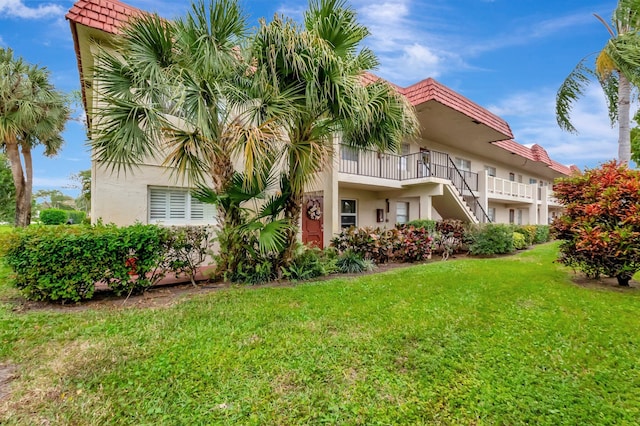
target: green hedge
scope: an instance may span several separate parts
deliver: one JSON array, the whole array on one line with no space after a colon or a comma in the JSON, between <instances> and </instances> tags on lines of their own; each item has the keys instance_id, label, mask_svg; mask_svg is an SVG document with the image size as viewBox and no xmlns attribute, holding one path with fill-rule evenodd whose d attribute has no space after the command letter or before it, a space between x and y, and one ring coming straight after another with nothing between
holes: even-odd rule
<instances>
[{"instance_id":1,"label":"green hedge","mask_svg":"<svg viewBox=\"0 0 640 426\"><path fill-rule=\"evenodd\" d=\"M67 219L67 215L66 211L59 209L48 209L40 211L40 220L43 224L48 225L60 225L66 223Z\"/></svg>"},{"instance_id":2,"label":"green hedge","mask_svg":"<svg viewBox=\"0 0 640 426\"><path fill-rule=\"evenodd\" d=\"M469 236L470 243L469 246L469 252L473 255L483 255L506 254L514 251L514 233L511 226L500 224L485 224L471 229Z\"/></svg>"},{"instance_id":3,"label":"green hedge","mask_svg":"<svg viewBox=\"0 0 640 426\"><path fill-rule=\"evenodd\" d=\"M117 294L122 294L143 291L161 279L168 271L185 272L191 276L205 257L200 255L208 245L208 233L203 227L187 239L181 228L172 229L153 225L136 224L131 226L119 228L114 225L80 226L31 226L3 236L2 247L4 262L13 269L13 284L20 289L26 297L32 300L75 301L92 298L96 282L104 282Z\"/></svg>"}]
</instances>

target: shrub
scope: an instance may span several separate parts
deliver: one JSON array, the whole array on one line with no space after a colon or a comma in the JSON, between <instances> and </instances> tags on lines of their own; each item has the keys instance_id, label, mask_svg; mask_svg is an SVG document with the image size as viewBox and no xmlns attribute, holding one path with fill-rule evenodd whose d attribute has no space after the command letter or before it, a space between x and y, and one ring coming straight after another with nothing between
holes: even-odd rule
<instances>
[{"instance_id":1,"label":"shrub","mask_svg":"<svg viewBox=\"0 0 640 426\"><path fill-rule=\"evenodd\" d=\"M550 227L547 225L536 225L536 233L534 239L534 244L539 244L547 242L550 240Z\"/></svg>"},{"instance_id":2,"label":"shrub","mask_svg":"<svg viewBox=\"0 0 640 426\"><path fill-rule=\"evenodd\" d=\"M387 262L392 255L395 243L398 237L397 229L385 230L378 228L367 227L361 228L351 227L341 231L330 243L341 253L350 250L358 254L364 259L369 259L378 264Z\"/></svg>"},{"instance_id":3,"label":"shrub","mask_svg":"<svg viewBox=\"0 0 640 426\"><path fill-rule=\"evenodd\" d=\"M103 281L117 294L140 292L155 284L169 271L193 274L203 259L205 240L201 231L190 228L165 228L153 225L136 225L120 228L114 225L80 226L31 226L3 236L4 260L14 271L13 283L31 300L78 301L93 297L96 282Z\"/></svg>"},{"instance_id":4,"label":"shrub","mask_svg":"<svg viewBox=\"0 0 640 426\"><path fill-rule=\"evenodd\" d=\"M368 261L365 259L358 253L350 249L348 249L338 257L336 264L338 271L342 273L358 273L371 270L375 267L373 262L370 260Z\"/></svg>"},{"instance_id":5,"label":"shrub","mask_svg":"<svg viewBox=\"0 0 640 426\"><path fill-rule=\"evenodd\" d=\"M336 270L336 259L331 255L317 248L310 248L300 244L296 250L293 261L288 267L283 267L282 276L287 279L294 281L301 280L305 280L326 275Z\"/></svg>"},{"instance_id":6,"label":"shrub","mask_svg":"<svg viewBox=\"0 0 640 426\"><path fill-rule=\"evenodd\" d=\"M563 240L560 249L560 262L583 271L590 277L597 277L602 274L617 278L619 285L627 286L634 273L640 270L640 171L631 169L612 160L596 169L587 170L584 174L558 180L554 186L554 195L565 207L565 213L555 221L552 227L557 238Z\"/></svg>"},{"instance_id":7,"label":"shrub","mask_svg":"<svg viewBox=\"0 0 640 426\"><path fill-rule=\"evenodd\" d=\"M212 234L210 228L203 226L183 226L179 227L171 227L168 235L168 239L166 243L167 250L164 261L165 267L176 275L185 274L189 277L191 282L195 285L195 276L199 268L206 258L210 246Z\"/></svg>"},{"instance_id":8,"label":"shrub","mask_svg":"<svg viewBox=\"0 0 640 426\"><path fill-rule=\"evenodd\" d=\"M69 222L72 224L81 224L85 223L86 213L81 211L68 211L66 212L67 216L67 221L65 222Z\"/></svg>"},{"instance_id":9,"label":"shrub","mask_svg":"<svg viewBox=\"0 0 640 426\"><path fill-rule=\"evenodd\" d=\"M406 226L412 226L418 229L422 228L431 233L435 232L437 227L437 221L433 220L423 219L416 219L418 220L413 220L406 223Z\"/></svg>"},{"instance_id":10,"label":"shrub","mask_svg":"<svg viewBox=\"0 0 640 426\"><path fill-rule=\"evenodd\" d=\"M519 232L513 232L513 244L515 249L518 250L526 249L530 245L527 242L525 235Z\"/></svg>"},{"instance_id":11,"label":"shrub","mask_svg":"<svg viewBox=\"0 0 640 426\"><path fill-rule=\"evenodd\" d=\"M530 246L534 244L535 238L537 231L536 225L517 225L513 227L513 231L522 234L525 240L526 247Z\"/></svg>"},{"instance_id":12,"label":"shrub","mask_svg":"<svg viewBox=\"0 0 640 426\"><path fill-rule=\"evenodd\" d=\"M438 222L437 221L436 232L433 236L434 240L434 251L441 254L445 260L451 255L461 250L467 238L466 236L467 232L462 221L453 219L446 219Z\"/></svg>"},{"instance_id":13,"label":"shrub","mask_svg":"<svg viewBox=\"0 0 640 426\"><path fill-rule=\"evenodd\" d=\"M514 251L514 233L508 225L496 224L486 224L475 227L471 232L469 250L472 255L489 255L510 253Z\"/></svg>"},{"instance_id":14,"label":"shrub","mask_svg":"<svg viewBox=\"0 0 640 426\"><path fill-rule=\"evenodd\" d=\"M230 275L229 279L233 282L243 283L251 285L262 284L275 280L277 277L277 272L274 266L275 264L275 257L267 256L266 257L254 258L252 262L240 262L236 271L235 271Z\"/></svg>"},{"instance_id":15,"label":"shrub","mask_svg":"<svg viewBox=\"0 0 640 426\"><path fill-rule=\"evenodd\" d=\"M409 262L422 261L431 258L433 247L433 238L426 228L417 228L413 226L400 225L398 228L398 233L393 246L393 260L400 262Z\"/></svg>"},{"instance_id":16,"label":"shrub","mask_svg":"<svg viewBox=\"0 0 640 426\"><path fill-rule=\"evenodd\" d=\"M67 219L67 212L63 210L59 209L48 209L40 211L40 220L43 224L48 225L60 225L66 223Z\"/></svg>"}]
</instances>

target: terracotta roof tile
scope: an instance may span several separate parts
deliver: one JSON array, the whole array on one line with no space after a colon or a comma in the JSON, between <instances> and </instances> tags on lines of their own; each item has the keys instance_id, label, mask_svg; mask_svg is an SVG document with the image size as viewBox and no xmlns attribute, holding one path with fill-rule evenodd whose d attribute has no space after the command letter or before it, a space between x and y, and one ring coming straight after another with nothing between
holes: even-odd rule
<instances>
[{"instance_id":1,"label":"terracotta roof tile","mask_svg":"<svg viewBox=\"0 0 640 426\"><path fill-rule=\"evenodd\" d=\"M576 166L566 166L550 158L545 150L540 145L535 144L530 148L520 144L513 140L506 140L502 141L494 142L492 144L512 153L513 154L518 155L529 160L543 163L553 170L566 175L570 175L576 171L579 171Z\"/></svg>"},{"instance_id":2,"label":"terracotta roof tile","mask_svg":"<svg viewBox=\"0 0 640 426\"><path fill-rule=\"evenodd\" d=\"M66 14L66 18L73 23L75 23L98 29L112 34L116 34L123 23L127 21L130 17L143 13L141 10L125 4L117 0L78 0Z\"/></svg>"},{"instance_id":3,"label":"terracotta roof tile","mask_svg":"<svg viewBox=\"0 0 640 426\"><path fill-rule=\"evenodd\" d=\"M446 106L448 106L486 125L503 134L508 138L513 137L511 130L507 122L484 108L465 97L443 85L432 78L428 78L413 85L405 88L402 91L411 103L413 105L418 105L427 101L434 100Z\"/></svg>"}]
</instances>

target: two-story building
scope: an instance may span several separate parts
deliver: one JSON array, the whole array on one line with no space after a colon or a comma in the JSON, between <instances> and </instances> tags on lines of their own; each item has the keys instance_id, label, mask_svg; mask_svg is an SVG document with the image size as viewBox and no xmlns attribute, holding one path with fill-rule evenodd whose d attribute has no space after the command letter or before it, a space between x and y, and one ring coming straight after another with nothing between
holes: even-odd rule
<instances>
[{"instance_id":1,"label":"two-story building","mask_svg":"<svg viewBox=\"0 0 640 426\"><path fill-rule=\"evenodd\" d=\"M551 159L541 145L524 146L516 142L508 124L495 114L430 78L405 88L397 88L416 109L421 129L419 137L404 144L400 153L352 150L336 141L333 167L327 167L309 190L303 208L302 241L325 245L343 226L389 226L415 219L454 218L473 223L486 222L526 224L546 224L561 211L561 206L554 201L551 186L553 179L571 174L575 170ZM189 189L179 184L158 161L151 159L131 173L116 174L94 161L92 165L92 218L123 225L132 223L203 224L215 221L215 209L192 198ZM89 120L89 135L92 110L99 102L92 90L92 69L97 43L108 44L118 33L118 28L130 17L144 12L116 0L78 0L66 15L70 23L76 51L84 100ZM365 84L378 77L368 74L362 77ZM323 214L308 214L308 210L317 211L319 206Z\"/></svg>"}]
</instances>

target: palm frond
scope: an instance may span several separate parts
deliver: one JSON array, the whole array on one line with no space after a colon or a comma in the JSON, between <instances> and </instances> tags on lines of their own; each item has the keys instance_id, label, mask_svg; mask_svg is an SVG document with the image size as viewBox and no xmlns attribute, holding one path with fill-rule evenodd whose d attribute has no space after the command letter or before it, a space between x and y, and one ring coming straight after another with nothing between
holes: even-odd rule
<instances>
[{"instance_id":1,"label":"palm frond","mask_svg":"<svg viewBox=\"0 0 640 426\"><path fill-rule=\"evenodd\" d=\"M590 83L590 78L595 76L594 72L585 65L586 58L583 58L565 79L561 85L556 95L556 116L557 122L561 129L574 133L578 132L570 121L570 115L573 104L577 99L583 95L586 87Z\"/></svg>"}]
</instances>

